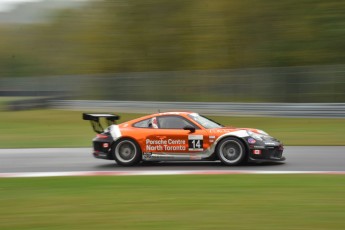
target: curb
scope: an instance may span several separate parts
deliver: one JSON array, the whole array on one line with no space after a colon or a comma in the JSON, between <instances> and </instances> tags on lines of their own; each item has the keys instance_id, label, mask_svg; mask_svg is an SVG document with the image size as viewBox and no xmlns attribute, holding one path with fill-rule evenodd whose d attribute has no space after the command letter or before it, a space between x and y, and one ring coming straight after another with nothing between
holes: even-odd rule
<instances>
[{"instance_id":1,"label":"curb","mask_svg":"<svg viewBox=\"0 0 345 230\"><path fill-rule=\"evenodd\" d=\"M86 171L64 172L34 172L12 173L0 173L0 178L20 178L43 177L56 177L79 176L147 176L170 175L223 175L246 174L260 174L269 175L298 174L317 174L340 175L345 175L345 171L257 171L245 170L241 171L223 170L210 170L180 171L176 171L168 170L166 171Z\"/></svg>"}]
</instances>

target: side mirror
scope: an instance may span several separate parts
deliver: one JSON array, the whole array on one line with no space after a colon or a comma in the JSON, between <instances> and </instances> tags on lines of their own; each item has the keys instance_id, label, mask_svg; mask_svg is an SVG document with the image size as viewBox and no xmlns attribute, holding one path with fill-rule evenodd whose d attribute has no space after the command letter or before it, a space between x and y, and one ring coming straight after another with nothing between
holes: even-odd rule
<instances>
[{"instance_id":1,"label":"side mirror","mask_svg":"<svg viewBox=\"0 0 345 230\"><path fill-rule=\"evenodd\" d=\"M194 131L195 133L195 127L191 126L192 125L188 125L186 126L182 129L187 130L188 130L193 133Z\"/></svg>"}]
</instances>

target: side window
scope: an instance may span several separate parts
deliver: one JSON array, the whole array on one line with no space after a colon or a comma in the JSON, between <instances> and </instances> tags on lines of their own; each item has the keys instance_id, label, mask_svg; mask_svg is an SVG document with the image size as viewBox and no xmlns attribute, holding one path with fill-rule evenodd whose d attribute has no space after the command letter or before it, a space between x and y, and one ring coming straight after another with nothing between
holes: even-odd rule
<instances>
[{"instance_id":1,"label":"side window","mask_svg":"<svg viewBox=\"0 0 345 230\"><path fill-rule=\"evenodd\" d=\"M158 128L157 121L156 117L154 117L152 118L143 120L138 122L133 125L133 127L142 128Z\"/></svg>"},{"instance_id":2,"label":"side window","mask_svg":"<svg viewBox=\"0 0 345 230\"><path fill-rule=\"evenodd\" d=\"M162 117L158 117L158 119L159 127L163 129L183 129L185 126L190 125L194 127L195 127L194 125L183 118L179 116L160 116Z\"/></svg>"},{"instance_id":3,"label":"side window","mask_svg":"<svg viewBox=\"0 0 345 230\"><path fill-rule=\"evenodd\" d=\"M133 126L139 128L150 128L150 120L152 119L147 119L140 121L134 124Z\"/></svg>"}]
</instances>

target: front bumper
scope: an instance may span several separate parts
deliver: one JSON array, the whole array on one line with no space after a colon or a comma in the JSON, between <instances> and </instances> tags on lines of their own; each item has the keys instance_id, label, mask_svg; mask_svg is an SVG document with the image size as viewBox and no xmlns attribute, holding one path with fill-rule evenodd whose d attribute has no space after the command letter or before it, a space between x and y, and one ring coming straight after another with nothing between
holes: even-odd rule
<instances>
[{"instance_id":1,"label":"front bumper","mask_svg":"<svg viewBox=\"0 0 345 230\"><path fill-rule=\"evenodd\" d=\"M261 148L254 148L250 149L249 158L248 160L252 162L281 162L285 160L286 159L283 155L282 157L283 151L283 146L281 145L277 146L265 146Z\"/></svg>"},{"instance_id":2,"label":"front bumper","mask_svg":"<svg viewBox=\"0 0 345 230\"><path fill-rule=\"evenodd\" d=\"M284 147L282 143L278 140L272 137L265 137L262 141L256 140L254 142L253 138L249 138L248 140L249 148L248 161L253 162L280 162L285 161L286 158L283 155Z\"/></svg>"}]
</instances>

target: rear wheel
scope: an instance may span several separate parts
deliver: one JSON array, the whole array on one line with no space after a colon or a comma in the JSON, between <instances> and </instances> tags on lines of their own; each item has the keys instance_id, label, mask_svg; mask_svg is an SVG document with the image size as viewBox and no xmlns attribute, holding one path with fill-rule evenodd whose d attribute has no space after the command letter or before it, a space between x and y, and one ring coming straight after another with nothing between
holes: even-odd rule
<instances>
[{"instance_id":1,"label":"rear wheel","mask_svg":"<svg viewBox=\"0 0 345 230\"><path fill-rule=\"evenodd\" d=\"M223 139L217 146L216 152L218 157L221 161L223 164L232 166L233 165L237 165L241 163L242 163L245 158L246 153L246 149L242 142L239 139L231 137L230 137Z\"/></svg>"},{"instance_id":2,"label":"rear wheel","mask_svg":"<svg viewBox=\"0 0 345 230\"><path fill-rule=\"evenodd\" d=\"M140 148L138 144L133 140L125 138L118 141L113 151L114 158L117 163L118 164L124 166L130 166L135 165L139 163L142 157L142 153Z\"/></svg>"}]
</instances>

